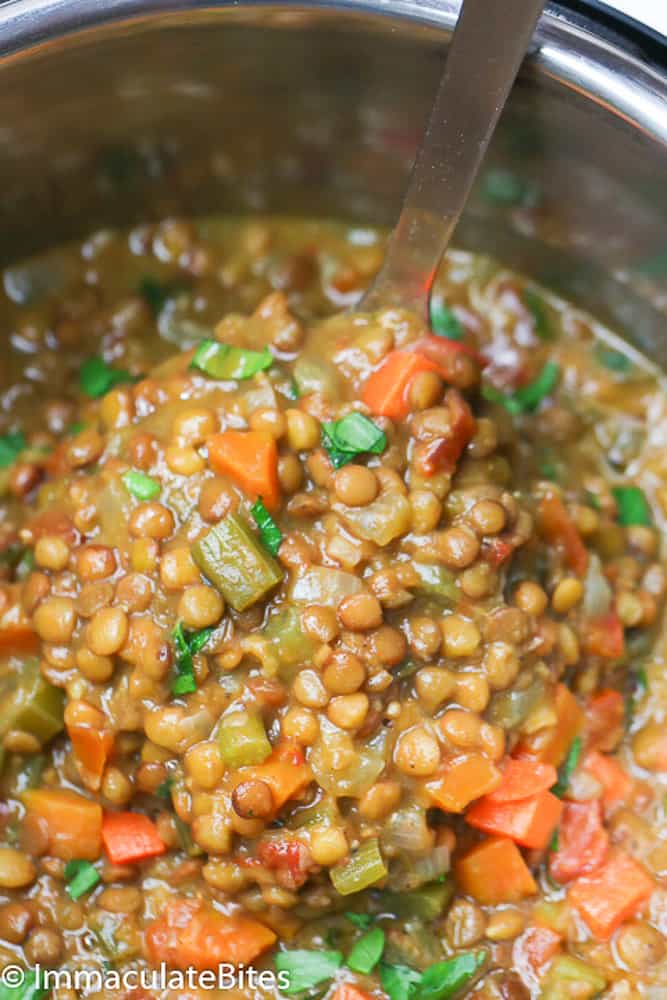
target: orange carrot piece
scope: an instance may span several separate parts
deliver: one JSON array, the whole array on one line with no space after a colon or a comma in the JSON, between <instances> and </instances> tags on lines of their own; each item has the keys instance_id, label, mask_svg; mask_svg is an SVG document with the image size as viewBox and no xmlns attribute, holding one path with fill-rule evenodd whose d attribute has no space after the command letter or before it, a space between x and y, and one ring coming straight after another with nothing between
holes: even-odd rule
<instances>
[{"instance_id":1,"label":"orange carrot piece","mask_svg":"<svg viewBox=\"0 0 667 1000\"><path fill-rule=\"evenodd\" d=\"M21 601L21 585L13 584L3 586L8 601L3 605L0 615L0 655L16 652L34 653L39 647L39 639L32 626L30 618L24 611Z\"/></svg>"},{"instance_id":2,"label":"orange carrot piece","mask_svg":"<svg viewBox=\"0 0 667 1000\"><path fill-rule=\"evenodd\" d=\"M277 469L278 457L276 441L270 434L260 431L227 430L214 436L207 441L209 462L216 472L228 476L236 482L252 500L261 497L269 510L275 510L279 503L280 493Z\"/></svg>"},{"instance_id":3,"label":"orange carrot piece","mask_svg":"<svg viewBox=\"0 0 667 1000\"><path fill-rule=\"evenodd\" d=\"M241 915L226 915L204 907L199 901L190 899L176 899L168 903L164 914L147 927L144 934L145 945L148 959L155 967L164 962L168 967L184 969L215 970L222 964L248 965L276 942L276 934L259 921Z\"/></svg>"},{"instance_id":4,"label":"orange carrot piece","mask_svg":"<svg viewBox=\"0 0 667 1000\"><path fill-rule=\"evenodd\" d=\"M103 773L114 744L114 735L112 731L95 729L89 726L77 725L68 725L67 730L80 774L89 788L97 791L100 787Z\"/></svg>"},{"instance_id":5,"label":"orange carrot piece","mask_svg":"<svg viewBox=\"0 0 667 1000\"><path fill-rule=\"evenodd\" d=\"M552 492L548 492L541 500L538 509L538 521L540 532L547 542L562 549L565 560L569 568L579 575L583 575L586 571L588 563L588 553L575 524L559 496Z\"/></svg>"},{"instance_id":6,"label":"orange carrot piece","mask_svg":"<svg viewBox=\"0 0 667 1000\"><path fill-rule=\"evenodd\" d=\"M634 915L637 911L650 897L655 887L654 882L642 867L631 857L619 850L595 871L578 879L569 890L568 900L579 912L593 934L600 940L607 940L621 924Z\"/></svg>"},{"instance_id":7,"label":"orange carrot piece","mask_svg":"<svg viewBox=\"0 0 667 1000\"><path fill-rule=\"evenodd\" d=\"M498 787L501 780L501 774L494 764L481 754L474 753L454 760L449 764L444 774L439 780L428 783L427 788L434 805L447 812L460 813L474 800Z\"/></svg>"},{"instance_id":8,"label":"orange carrot piece","mask_svg":"<svg viewBox=\"0 0 667 1000\"><path fill-rule=\"evenodd\" d=\"M596 799L586 802L565 802L558 834L558 849L549 857L549 869L554 879L561 884L594 870L603 862L608 852L609 836L602 823L602 815L601 800Z\"/></svg>"},{"instance_id":9,"label":"orange carrot piece","mask_svg":"<svg viewBox=\"0 0 667 1000\"><path fill-rule=\"evenodd\" d=\"M603 800L605 807L609 809L628 800L633 788L633 780L614 758L602 754L595 750L586 755L583 765L583 769L593 775L603 788Z\"/></svg>"},{"instance_id":10,"label":"orange carrot piece","mask_svg":"<svg viewBox=\"0 0 667 1000\"><path fill-rule=\"evenodd\" d=\"M252 778L264 781L271 789L275 810L279 810L288 801L300 793L312 780L312 773L299 748L290 744L284 744L275 748L271 755L263 764L240 769L235 776L235 784Z\"/></svg>"},{"instance_id":11,"label":"orange carrot piece","mask_svg":"<svg viewBox=\"0 0 667 1000\"><path fill-rule=\"evenodd\" d=\"M589 747L605 751L613 750L623 737L625 722L625 702L621 693L614 689L604 689L595 694L588 702L586 712L586 742Z\"/></svg>"},{"instance_id":12,"label":"orange carrot piece","mask_svg":"<svg viewBox=\"0 0 667 1000\"><path fill-rule=\"evenodd\" d=\"M474 847L459 859L455 866L455 876L462 891L485 905L517 902L537 893L538 888L519 850L512 840L504 838L491 838Z\"/></svg>"},{"instance_id":13,"label":"orange carrot piece","mask_svg":"<svg viewBox=\"0 0 667 1000\"><path fill-rule=\"evenodd\" d=\"M370 994L362 991L355 986L349 983L343 983L332 996L331 1000L373 1000Z\"/></svg>"},{"instance_id":14,"label":"orange carrot piece","mask_svg":"<svg viewBox=\"0 0 667 1000\"><path fill-rule=\"evenodd\" d=\"M541 730L523 739L515 752L516 757L530 757L558 767L563 763L575 738L580 734L584 724L584 714L575 697L564 684L558 684L555 693L555 709L558 721L556 725Z\"/></svg>"},{"instance_id":15,"label":"orange carrot piece","mask_svg":"<svg viewBox=\"0 0 667 1000\"><path fill-rule=\"evenodd\" d=\"M562 937L559 933L548 927L536 924L528 926L516 940L512 952L513 965L520 971L527 965L533 975L538 977L545 966L560 950Z\"/></svg>"},{"instance_id":16,"label":"orange carrot piece","mask_svg":"<svg viewBox=\"0 0 667 1000\"><path fill-rule=\"evenodd\" d=\"M362 400L375 415L385 416L398 421L407 417L410 411L409 390L414 377L420 372L433 371L443 374L437 364L421 354L410 351L392 351L366 381L361 396Z\"/></svg>"},{"instance_id":17,"label":"orange carrot piece","mask_svg":"<svg viewBox=\"0 0 667 1000\"><path fill-rule=\"evenodd\" d=\"M503 769L501 784L487 796L487 800L499 803L513 802L524 799L543 791L547 791L557 783L558 775L555 766L524 758L509 758Z\"/></svg>"},{"instance_id":18,"label":"orange carrot piece","mask_svg":"<svg viewBox=\"0 0 667 1000\"><path fill-rule=\"evenodd\" d=\"M166 851L166 846L160 837L154 823L146 815L130 812L111 813L107 811L104 815L102 827L102 837L106 851L112 863L116 865L129 864L160 855Z\"/></svg>"},{"instance_id":19,"label":"orange carrot piece","mask_svg":"<svg viewBox=\"0 0 667 1000\"><path fill-rule=\"evenodd\" d=\"M469 825L486 833L507 837L524 847L542 849L548 845L554 831L558 825L564 804L547 790L538 794L519 801L496 803L485 797L474 804L466 814L466 821Z\"/></svg>"},{"instance_id":20,"label":"orange carrot piece","mask_svg":"<svg viewBox=\"0 0 667 1000\"><path fill-rule=\"evenodd\" d=\"M48 840L47 853L65 861L77 859L92 861L97 860L101 852L102 809L100 805L68 789L29 789L21 794L21 798L26 808L26 823L34 822L46 833Z\"/></svg>"},{"instance_id":21,"label":"orange carrot piece","mask_svg":"<svg viewBox=\"0 0 667 1000\"><path fill-rule=\"evenodd\" d=\"M616 659L622 656L624 651L624 629L620 619L616 612L612 610L604 615L590 620L583 625L583 644L586 652L607 659Z\"/></svg>"}]
</instances>

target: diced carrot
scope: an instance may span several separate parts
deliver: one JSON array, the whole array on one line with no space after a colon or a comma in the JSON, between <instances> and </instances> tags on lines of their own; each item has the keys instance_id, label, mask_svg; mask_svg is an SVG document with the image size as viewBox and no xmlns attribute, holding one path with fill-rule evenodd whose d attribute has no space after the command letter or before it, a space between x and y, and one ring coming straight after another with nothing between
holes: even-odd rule
<instances>
[{"instance_id":1,"label":"diced carrot","mask_svg":"<svg viewBox=\"0 0 667 1000\"><path fill-rule=\"evenodd\" d=\"M450 424L447 433L425 444L421 460L421 464L426 475L433 475L438 472L453 473L463 451L476 432L476 421L468 404L457 389L450 389L445 397L445 404L449 410Z\"/></svg>"},{"instance_id":2,"label":"diced carrot","mask_svg":"<svg viewBox=\"0 0 667 1000\"><path fill-rule=\"evenodd\" d=\"M47 853L65 861L77 859L93 861L98 859L101 849L102 809L100 805L74 792L64 789L52 789L43 788L27 790L20 796L26 808L25 822L35 822L47 836Z\"/></svg>"},{"instance_id":3,"label":"diced carrot","mask_svg":"<svg viewBox=\"0 0 667 1000\"><path fill-rule=\"evenodd\" d=\"M538 976L546 965L560 951L562 936L554 930L545 926L536 924L528 926L515 941L512 951L512 964L521 973L526 965L534 976Z\"/></svg>"},{"instance_id":4,"label":"diced carrot","mask_svg":"<svg viewBox=\"0 0 667 1000\"><path fill-rule=\"evenodd\" d=\"M616 612L612 610L606 614L590 620L583 625L583 644L586 652L607 659L616 659L622 656L624 651L624 629L620 619Z\"/></svg>"},{"instance_id":5,"label":"diced carrot","mask_svg":"<svg viewBox=\"0 0 667 1000\"><path fill-rule=\"evenodd\" d=\"M621 693L614 689L605 689L598 692L590 698L586 710L586 742L589 747L605 751L613 750L620 741L624 733L625 717L625 702Z\"/></svg>"},{"instance_id":6,"label":"diced carrot","mask_svg":"<svg viewBox=\"0 0 667 1000\"><path fill-rule=\"evenodd\" d=\"M550 855L549 868L554 879L560 883L568 882L577 877L592 871L603 862L607 854L609 843L609 836L602 823L602 815L601 800L596 799L584 802L565 802L558 833L558 849Z\"/></svg>"},{"instance_id":7,"label":"diced carrot","mask_svg":"<svg viewBox=\"0 0 667 1000\"><path fill-rule=\"evenodd\" d=\"M364 385L361 398L373 414L388 417L395 420L402 420L410 413L409 390L415 375L425 371L433 371L443 374L438 365L422 354L410 351L391 351L380 365L370 376Z\"/></svg>"},{"instance_id":8,"label":"diced carrot","mask_svg":"<svg viewBox=\"0 0 667 1000\"><path fill-rule=\"evenodd\" d=\"M634 915L637 911L650 897L655 887L654 882L640 865L632 857L619 850L595 871L579 878L571 887L568 894L569 901L579 912L594 935L601 940L607 940L621 924Z\"/></svg>"},{"instance_id":9,"label":"diced carrot","mask_svg":"<svg viewBox=\"0 0 667 1000\"><path fill-rule=\"evenodd\" d=\"M276 441L271 435L263 431L227 430L212 437L207 441L209 462L214 470L233 479L252 500L261 497L269 510L275 510L279 504L280 493L277 469L278 457Z\"/></svg>"},{"instance_id":10,"label":"diced carrot","mask_svg":"<svg viewBox=\"0 0 667 1000\"><path fill-rule=\"evenodd\" d=\"M155 824L144 814L129 812L112 813L107 811L104 815L102 827L102 837L106 851L112 863L116 865L130 864L163 854L166 850L166 846L160 837Z\"/></svg>"},{"instance_id":11,"label":"diced carrot","mask_svg":"<svg viewBox=\"0 0 667 1000\"><path fill-rule=\"evenodd\" d=\"M236 772L234 779L237 784L250 778L261 780L268 784L272 791L274 806L277 812L290 799L299 794L312 780L312 773L299 748L290 744L284 744L275 748L271 755L263 764L243 768Z\"/></svg>"},{"instance_id":12,"label":"diced carrot","mask_svg":"<svg viewBox=\"0 0 667 1000\"><path fill-rule=\"evenodd\" d=\"M514 752L516 757L531 757L559 768L566 758L572 744L583 728L584 722L584 714L575 697L564 684L558 684L555 693L554 705L557 718L556 725L544 728L524 738Z\"/></svg>"},{"instance_id":13,"label":"diced carrot","mask_svg":"<svg viewBox=\"0 0 667 1000\"><path fill-rule=\"evenodd\" d=\"M583 769L591 774L599 781L603 788L603 803L609 809L628 800L633 788L633 780L614 758L602 754L595 750L587 754L583 764Z\"/></svg>"},{"instance_id":14,"label":"diced carrot","mask_svg":"<svg viewBox=\"0 0 667 1000\"><path fill-rule=\"evenodd\" d=\"M71 742L77 765L86 786L97 791L100 787L103 773L114 744L114 734L110 730L98 729L82 725L67 725L67 732Z\"/></svg>"},{"instance_id":15,"label":"diced carrot","mask_svg":"<svg viewBox=\"0 0 667 1000\"><path fill-rule=\"evenodd\" d=\"M583 576L586 571L588 563L588 553L577 528L560 497L555 492L548 492L541 500L538 509L538 523L540 532L547 542L562 549L567 566L578 575Z\"/></svg>"},{"instance_id":16,"label":"diced carrot","mask_svg":"<svg viewBox=\"0 0 667 1000\"><path fill-rule=\"evenodd\" d=\"M490 760L481 754L473 753L456 759L449 764L444 774L440 779L428 783L427 789L434 805L447 812L460 813L474 800L496 788L501 780L501 773Z\"/></svg>"},{"instance_id":17,"label":"diced carrot","mask_svg":"<svg viewBox=\"0 0 667 1000\"><path fill-rule=\"evenodd\" d=\"M542 849L547 846L559 822L563 806L561 800L547 791L543 791L534 796L518 801L495 803L486 797L476 802L466 814L466 823L489 834L504 836L509 838L524 847Z\"/></svg>"},{"instance_id":18,"label":"diced carrot","mask_svg":"<svg viewBox=\"0 0 667 1000\"><path fill-rule=\"evenodd\" d=\"M343 983L338 988L330 1000L373 1000L370 994L362 991L355 986L349 983Z\"/></svg>"},{"instance_id":19,"label":"diced carrot","mask_svg":"<svg viewBox=\"0 0 667 1000\"><path fill-rule=\"evenodd\" d=\"M154 966L158 966L163 962L168 966L181 969L216 970L222 964L247 965L275 943L276 936L274 932L258 921L242 915L226 915L205 907L198 900L178 899L169 902L163 915L147 926L144 937L147 957Z\"/></svg>"},{"instance_id":20,"label":"diced carrot","mask_svg":"<svg viewBox=\"0 0 667 1000\"><path fill-rule=\"evenodd\" d=\"M538 888L519 850L512 840L504 838L491 838L474 847L460 858L455 865L455 873L460 889L485 905L517 902L537 893Z\"/></svg>"},{"instance_id":21,"label":"diced carrot","mask_svg":"<svg viewBox=\"0 0 667 1000\"><path fill-rule=\"evenodd\" d=\"M487 795L487 800L500 803L511 802L524 799L543 791L547 791L557 783L558 775L555 766L524 758L508 758L502 772L502 783L493 791Z\"/></svg>"},{"instance_id":22,"label":"diced carrot","mask_svg":"<svg viewBox=\"0 0 667 1000\"><path fill-rule=\"evenodd\" d=\"M26 653L35 652L39 646L39 639L32 626L30 618L24 611L20 598L20 585L11 584L4 587L7 600L0 613L0 656L14 652L19 653Z\"/></svg>"},{"instance_id":23,"label":"diced carrot","mask_svg":"<svg viewBox=\"0 0 667 1000\"><path fill-rule=\"evenodd\" d=\"M482 545L482 558L488 563L496 568L503 565L512 555L516 546L506 539L497 537L493 538L485 538Z\"/></svg>"}]
</instances>

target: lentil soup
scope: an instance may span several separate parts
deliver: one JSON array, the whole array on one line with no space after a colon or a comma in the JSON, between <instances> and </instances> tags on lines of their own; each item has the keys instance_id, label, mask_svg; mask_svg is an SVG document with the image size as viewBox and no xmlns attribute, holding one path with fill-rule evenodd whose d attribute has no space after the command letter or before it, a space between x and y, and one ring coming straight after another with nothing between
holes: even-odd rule
<instances>
[{"instance_id":1,"label":"lentil soup","mask_svg":"<svg viewBox=\"0 0 667 1000\"><path fill-rule=\"evenodd\" d=\"M227 963L239 970L231 996L322 996L335 1000L594 1000L658 1000L667 996L667 738L661 625L666 585L660 535L667 506L667 397L659 371L589 316L487 259L452 250L438 278L429 325L394 310L371 316L345 313L380 266L383 234L330 222L269 219L161 222L125 233L103 232L6 270L0 312L5 350L0 413L0 785L0 963L28 969L23 987L0 987L1 1000L36 999L35 968L214 970ZM215 990L142 988L123 997L216 996ZM239 978L247 967L283 976L250 983Z\"/></svg>"}]
</instances>

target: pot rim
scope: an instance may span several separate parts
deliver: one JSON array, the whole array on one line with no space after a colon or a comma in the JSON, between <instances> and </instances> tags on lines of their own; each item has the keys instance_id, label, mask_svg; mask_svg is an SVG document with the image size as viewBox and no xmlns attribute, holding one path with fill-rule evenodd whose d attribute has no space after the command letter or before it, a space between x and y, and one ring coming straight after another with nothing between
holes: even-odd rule
<instances>
[{"instance_id":1,"label":"pot rim","mask_svg":"<svg viewBox=\"0 0 667 1000\"><path fill-rule=\"evenodd\" d=\"M528 71L537 69L578 95L582 95L653 140L667 146L667 116L663 115L667 96L667 40L631 18L614 11L598 0L548 0L536 32L536 45ZM23 56L35 49L41 50L68 37L84 37L96 28L114 28L121 24L147 23L154 18L165 23L185 14L214 15L216 10L226 10L233 19L251 12L345 14L392 20L403 20L429 28L453 30L461 0L277 0L107 0L101 5L98 0L8 0L0 5L0 61Z\"/></svg>"}]
</instances>

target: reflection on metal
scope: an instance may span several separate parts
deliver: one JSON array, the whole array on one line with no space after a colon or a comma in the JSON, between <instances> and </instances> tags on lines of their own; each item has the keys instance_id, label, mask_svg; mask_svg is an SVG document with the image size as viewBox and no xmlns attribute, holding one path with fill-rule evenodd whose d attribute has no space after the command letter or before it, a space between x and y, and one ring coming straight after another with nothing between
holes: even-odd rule
<instances>
[{"instance_id":1,"label":"reflection on metal","mask_svg":"<svg viewBox=\"0 0 667 1000\"><path fill-rule=\"evenodd\" d=\"M128 0L14 0L0 5L0 226L4 260L96 227L176 213L254 209L331 214L389 223L395 218L418 139L432 100L457 8L453 0L304 0L300 3ZM618 326L655 358L667 361L664 312L667 308L667 74L613 37L602 36L591 22L551 5L539 24L537 48L519 79L499 127L475 195L456 233L458 244L494 254L581 301Z\"/></svg>"}]
</instances>

